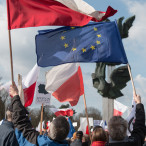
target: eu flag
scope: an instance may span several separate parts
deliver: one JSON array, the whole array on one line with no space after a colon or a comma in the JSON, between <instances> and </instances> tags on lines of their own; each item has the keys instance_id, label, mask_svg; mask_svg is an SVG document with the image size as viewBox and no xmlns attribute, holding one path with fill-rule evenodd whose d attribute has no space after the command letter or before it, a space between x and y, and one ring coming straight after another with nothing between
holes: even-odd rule
<instances>
[{"instance_id":1,"label":"eu flag","mask_svg":"<svg viewBox=\"0 0 146 146\"><path fill-rule=\"evenodd\" d=\"M75 130L69 117L68 116L68 120L70 128L69 132L67 137L70 138L72 138L75 131Z\"/></svg>"},{"instance_id":2,"label":"eu flag","mask_svg":"<svg viewBox=\"0 0 146 146\"><path fill-rule=\"evenodd\" d=\"M128 63L128 62L124 49L122 42L116 22L103 22L99 23L92 23L82 27L63 27L53 30L45 30L39 31L39 35L36 35L36 47L37 61L38 65L42 67L53 66L62 64L66 63L81 62L102 62L117 63L121 63L125 64Z\"/></svg>"}]
</instances>

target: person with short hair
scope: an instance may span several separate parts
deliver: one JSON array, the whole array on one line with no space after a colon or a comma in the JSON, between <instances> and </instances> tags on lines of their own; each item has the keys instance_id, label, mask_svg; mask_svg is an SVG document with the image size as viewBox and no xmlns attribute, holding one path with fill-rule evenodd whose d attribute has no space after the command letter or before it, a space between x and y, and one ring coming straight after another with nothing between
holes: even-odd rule
<instances>
[{"instance_id":1,"label":"person with short hair","mask_svg":"<svg viewBox=\"0 0 146 146\"><path fill-rule=\"evenodd\" d=\"M115 116L111 118L108 124L109 138L109 143L108 141L107 146L142 146L144 142L145 134L145 113L143 104L141 102L141 97L138 95L134 95L134 99L136 103L136 116L135 123L133 125L133 130L130 137L127 136L127 121L120 116Z\"/></svg>"},{"instance_id":2,"label":"person with short hair","mask_svg":"<svg viewBox=\"0 0 146 146\"><path fill-rule=\"evenodd\" d=\"M6 112L6 120L3 120L2 125L0 125L0 146L19 146L19 145L16 138L13 124L11 121L12 121L12 113L10 109L10 106L8 106Z\"/></svg>"},{"instance_id":3,"label":"person with short hair","mask_svg":"<svg viewBox=\"0 0 146 146\"><path fill-rule=\"evenodd\" d=\"M24 106L22 104L19 97L18 92L17 86L14 84L15 85L11 85L10 88L9 92L12 97L12 99L11 103L13 112L12 113L12 121L14 125L16 133L16 136L19 142L19 145L24 146L46 146L68 146L68 142L65 139L67 136L69 132L69 124L66 118L62 116L59 116L54 119L56 120L53 120L49 127L48 133L48 137L47 135L40 135L38 131L37 131L33 128L28 116L27 117L28 113Z\"/></svg>"},{"instance_id":4,"label":"person with short hair","mask_svg":"<svg viewBox=\"0 0 146 146\"><path fill-rule=\"evenodd\" d=\"M107 141L107 137L106 133L102 127L101 126L97 126L93 129L92 138L92 146L105 146L105 145Z\"/></svg>"}]
</instances>

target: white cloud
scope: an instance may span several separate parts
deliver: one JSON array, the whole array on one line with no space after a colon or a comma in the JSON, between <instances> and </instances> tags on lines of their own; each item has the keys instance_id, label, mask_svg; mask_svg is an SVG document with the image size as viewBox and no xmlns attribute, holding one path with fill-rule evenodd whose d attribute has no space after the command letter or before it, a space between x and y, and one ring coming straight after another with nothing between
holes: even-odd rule
<instances>
[{"instance_id":1,"label":"white cloud","mask_svg":"<svg viewBox=\"0 0 146 146\"><path fill-rule=\"evenodd\" d=\"M146 16L146 9L145 11L146 5L146 0L145 2L143 1L130 0L126 1L128 0L123 0L123 1L127 7L131 16L134 15L136 15L136 18L131 29L130 28L129 38L124 41L127 41L127 45L126 47L133 50L134 48L135 50L133 51L139 52L139 50L140 50L142 54L146 52L145 47L146 49L146 40L145 42L146 34L146 26L145 28L146 23L146 19L145 14Z\"/></svg>"}]
</instances>

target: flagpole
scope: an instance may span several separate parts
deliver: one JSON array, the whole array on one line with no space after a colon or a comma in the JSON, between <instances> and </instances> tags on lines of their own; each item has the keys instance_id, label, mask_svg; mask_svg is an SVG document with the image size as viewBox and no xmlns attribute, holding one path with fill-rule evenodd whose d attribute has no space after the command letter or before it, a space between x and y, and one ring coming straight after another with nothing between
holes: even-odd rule
<instances>
[{"instance_id":1,"label":"flagpole","mask_svg":"<svg viewBox=\"0 0 146 146\"><path fill-rule=\"evenodd\" d=\"M11 70L11 74L12 86L14 84L14 80L13 69L13 63L12 50L11 37L11 32L12 31L8 30L9 40L9 44L10 54L10 58Z\"/></svg>"},{"instance_id":2,"label":"flagpole","mask_svg":"<svg viewBox=\"0 0 146 146\"><path fill-rule=\"evenodd\" d=\"M134 93L136 96L136 89L135 88L133 79L130 66L131 65L127 64L130 77L131 80Z\"/></svg>"},{"instance_id":3,"label":"flagpole","mask_svg":"<svg viewBox=\"0 0 146 146\"><path fill-rule=\"evenodd\" d=\"M42 127L43 115L43 104L42 102L41 111L41 115L40 128L40 135L42 135Z\"/></svg>"},{"instance_id":4,"label":"flagpole","mask_svg":"<svg viewBox=\"0 0 146 146\"><path fill-rule=\"evenodd\" d=\"M83 94L84 103L86 116L87 120L88 127L90 139L92 144L90 129L89 120L88 115L86 103L85 94Z\"/></svg>"}]
</instances>

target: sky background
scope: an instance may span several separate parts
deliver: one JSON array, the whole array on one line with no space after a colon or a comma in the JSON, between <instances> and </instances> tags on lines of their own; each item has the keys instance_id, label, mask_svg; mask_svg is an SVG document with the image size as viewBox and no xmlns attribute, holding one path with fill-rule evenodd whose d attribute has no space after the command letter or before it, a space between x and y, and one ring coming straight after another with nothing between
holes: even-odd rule
<instances>
[{"instance_id":1,"label":"sky background","mask_svg":"<svg viewBox=\"0 0 146 146\"><path fill-rule=\"evenodd\" d=\"M136 18L134 22L132 27L129 32L129 38L123 40L124 47L131 67L135 85L136 87L137 94L140 94L142 98L142 101L146 107L146 47L146 9L145 11L146 5L146 0L84 0L92 6L97 10L101 11L105 11L109 5L118 10L117 14L109 19L114 21L120 17L124 16L126 20L130 16L136 15ZM35 41L35 36L38 30L49 29L54 27L45 26L47 27L40 27L11 30L13 54L14 72L15 82L19 73L24 77L32 68L36 64ZM7 26L7 16L6 3L4 0L0 0L0 77L3 77L2 82L4 83L11 80L10 66L9 51L9 44ZM96 89L93 87L91 75L95 70L96 63L82 63L81 66L83 74L84 83L85 89L86 102L88 107L94 107L98 109L102 112L102 97L98 94ZM130 107L132 99L132 91L133 93L131 82L129 82L127 87L122 90L124 96L117 99L117 100L126 105ZM81 96L78 104L74 108L78 112L82 112L84 109L83 97ZM41 72L39 78L40 81L45 81L45 73L49 68L41 68ZM51 103L57 107L58 107L63 103L59 103L55 98L52 98ZM36 107L40 108L40 105L36 105L33 103L32 107Z\"/></svg>"}]
</instances>

